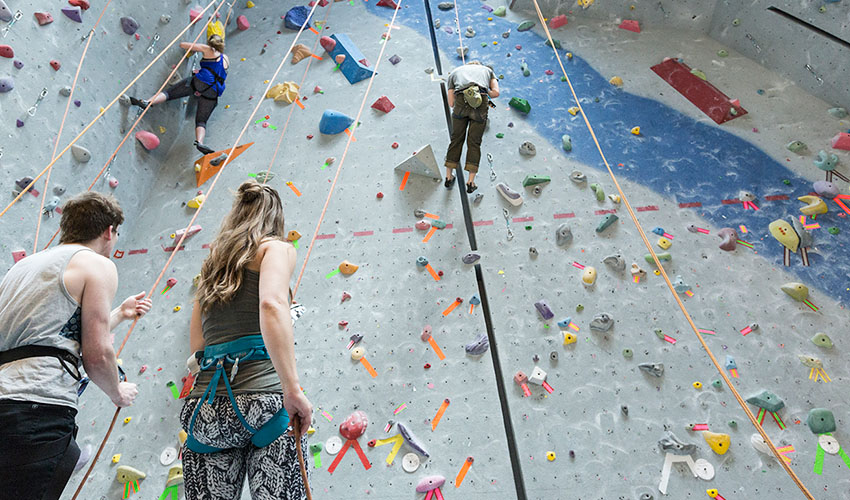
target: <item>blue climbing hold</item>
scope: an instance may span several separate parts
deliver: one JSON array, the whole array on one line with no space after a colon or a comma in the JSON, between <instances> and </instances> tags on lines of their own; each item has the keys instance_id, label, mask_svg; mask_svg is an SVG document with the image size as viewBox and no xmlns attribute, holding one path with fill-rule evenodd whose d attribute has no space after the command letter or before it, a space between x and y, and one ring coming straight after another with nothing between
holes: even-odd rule
<instances>
[{"instance_id":1,"label":"blue climbing hold","mask_svg":"<svg viewBox=\"0 0 850 500\"><path fill-rule=\"evenodd\" d=\"M302 25L304 25L305 29L310 29L309 19L310 9L305 6L298 6L290 9L284 16L284 24L287 29L296 30L296 31L301 29Z\"/></svg>"},{"instance_id":2,"label":"blue climbing hold","mask_svg":"<svg viewBox=\"0 0 850 500\"><path fill-rule=\"evenodd\" d=\"M371 77L375 72L365 64L366 60L365 55L361 52L347 34L332 34L330 38L336 42L330 53L335 62L338 56L343 55L344 59L339 65L339 69L350 84L354 84L358 82Z\"/></svg>"},{"instance_id":3,"label":"blue climbing hold","mask_svg":"<svg viewBox=\"0 0 850 500\"><path fill-rule=\"evenodd\" d=\"M568 328L570 323L571 323L571 317L569 317L557 322L558 326L563 329Z\"/></svg>"},{"instance_id":4,"label":"blue climbing hold","mask_svg":"<svg viewBox=\"0 0 850 500\"><path fill-rule=\"evenodd\" d=\"M322 134L331 135L338 134L342 132L352 124L354 119L340 112L328 109L324 111L319 125L319 129Z\"/></svg>"},{"instance_id":5,"label":"blue climbing hold","mask_svg":"<svg viewBox=\"0 0 850 500\"><path fill-rule=\"evenodd\" d=\"M829 154L822 150L818 152L817 158L812 162L820 169L826 171L831 171L835 169L837 165L839 160L836 154Z\"/></svg>"}]
</instances>

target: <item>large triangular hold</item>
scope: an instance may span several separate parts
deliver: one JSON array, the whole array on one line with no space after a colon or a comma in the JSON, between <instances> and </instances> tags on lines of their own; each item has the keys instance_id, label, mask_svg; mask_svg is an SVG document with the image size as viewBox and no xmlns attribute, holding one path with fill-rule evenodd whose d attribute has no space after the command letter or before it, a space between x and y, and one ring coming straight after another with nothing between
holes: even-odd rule
<instances>
[{"instance_id":1,"label":"large triangular hold","mask_svg":"<svg viewBox=\"0 0 850 500\"><path fill-rule=\"evenodd\" d=\"M437 165L433 151L430 144L419 149L411 156L395 167L395 171L407 172L432 178L442 180L440 169Z\"/></svg>"},{"instance_id":2,"label":"large triangular hold","mask_svg":"<svg viewBox=\"0 0 850 500\"><path fill-rule=\"evenodd\" d=\"M218 173L225 165L229 163L255 143L251 142L236 147L228 160L227 155L230 148L205 155L197 160L194 164L194 168L196 177L196 185L199 187L212 177Z\"/></svg>"}]
</instances>

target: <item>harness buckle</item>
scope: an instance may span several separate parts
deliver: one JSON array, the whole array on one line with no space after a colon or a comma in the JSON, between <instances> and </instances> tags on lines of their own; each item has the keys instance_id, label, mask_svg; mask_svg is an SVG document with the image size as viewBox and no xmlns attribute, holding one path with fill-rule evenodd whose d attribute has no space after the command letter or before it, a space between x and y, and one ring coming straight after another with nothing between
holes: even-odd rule
<instances>
[{"instance_id":1,"label":"harness buckle","mask_svg":"<svg viewBox=\"0 0 850 500\"><path fill-rule=\"evenodd\" d=\"M231 374L229 380L232 384L233 383L236 373L237 375L238 369L238 364L240 359L241 358L237 357L233 365L231 370Z\"/></svg>"}]
</instances>

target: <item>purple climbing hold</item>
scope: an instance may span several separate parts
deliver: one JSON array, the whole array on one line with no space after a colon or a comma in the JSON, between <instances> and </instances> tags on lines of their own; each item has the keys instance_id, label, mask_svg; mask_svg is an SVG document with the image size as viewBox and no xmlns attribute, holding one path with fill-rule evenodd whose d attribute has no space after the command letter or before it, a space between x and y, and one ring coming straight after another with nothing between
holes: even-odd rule
<instances>
[{"instance_id":1,"label":"purple climbing hold","mask_svg":"<svg viewBox=\"0 0 850 500\"><path fill-rule=\"evenodd\" d=\"M400 62L401 62L401 57L396 54L395 54L388 59L391 64L396 65Z\"/></svg>"},{"instance_id":2,"label":"purple climbing hold","mask_svg":"<svg viewBox=\"0 0 850 500\"><path fill-rule=\"evenodd\" d=\"M14 88L14 80L10 77L0 78L0 93L10 92Z\"/></svg>"},{"instance_id":3,"label":"purple climbing hold","mask_svg":"<svg viewBox=\"0 0 850 500\"><path fill-rule=\"evenodd\" d=\"M554 314L551 310L548 305L544 300L540 300L540 301L533 303L538 312L541 316L543 320L548 320L553 318Z\"/></svg>"},{"instance_id":4,"label":"purple climbing hold","mask_svg":"<svg viewBox=\"0 0 850 500\"><path fill-rule=\"evenodd\" d=\"M20 128L24 126L24 122L22 120L18 119L16 121L16 125L19 129Z\"/></svg>"},{"instance_id":5,"label":"purple climbing hold","mask_svg":"<svg viewBox=\"0 0 850 500\"><path fill-rule=\"evenodd\" d=\"M81 101L79 100L74 100L74 104L76 107L80 107L81 105Z\"/></svg>"},{"instance_id":6,"label":"purple climbing hold","mask_svg":"<svg viewBox=\"0 0 850 500\"><path fill-rule=\"evenodd\" d=\"M833 198L840 194L837 186L830 182L826 181L816 181L813 185L814 191L820 196L832 199Z\"/></svg>"},{"instance_id":7,"label":"purple climbing hold","mask_svg":"<svg viewBox=\"0 0 850 500\"><path fill-rule=\"evenodd\" d=\"M24 65L24 63L23 62L19 60L15 60L13 63L14 67L18 69L22 69Z\"/></svg>"},{"instance_id":8,"label":"purple climbing hold","mask_svg":"<svg viewBox=\"0 0 850 500\"><path fill-rule=\"evenodd\" d=\"M70 19L78 23L82 23L82 12L80 6L68 6L61 9L62 13L66 15Z\"/></svg>"},{"instance_id":9,"label":"purple climbing hold","mask_svg":"<svg viewBox=\"0 0 850 500\"><path fill-rule=\"evenodd\" d=\"M297 6L290 9L287 12L284 17L284 25L287 29L299 31L303 25L305 29L310 29L309 19L310 9L305 6Z\"/></svg>"},{"instance_id":10,"label":"purple climbing hold","mask_svg":"<svg viewBox=\"0 0 850 500\"><path fill-rule=\"evenodd\" d=\"M134 35L139 28L139 24L134 18L127 16L120 18L121 27L123 31L128 35Z\"/></svg>"}]
</instances>

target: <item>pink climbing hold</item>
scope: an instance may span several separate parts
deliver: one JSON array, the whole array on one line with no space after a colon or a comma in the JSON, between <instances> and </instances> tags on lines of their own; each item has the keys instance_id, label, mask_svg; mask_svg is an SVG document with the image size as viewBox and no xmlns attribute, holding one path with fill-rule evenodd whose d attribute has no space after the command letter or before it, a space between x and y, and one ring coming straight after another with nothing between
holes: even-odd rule
<instances>
[{"instance_id":1,"label":"pink climbing hold","mask_svg":"<svg viewBox=\"0 0 850 500\"><path fill-rule=\"evenodd\" d=\"M83 10L87 10L90 8L90 4L89 0L67 0L70 5L79 7Z\"/></svg>"},{"instance_id":2,"label":"pink climbing hold","mask_svg":"<svg viewBox=\"0 0 850 500\"><path fill-rule=\"evenodd\" d=\"M555 17L550 20L549 25L550 29L556 29L565 25L569 22L565 14L562 14Z\"/></svg>"},{"instance_id":3,"label":"pink climbing hold","mask_svg":"<svg viewBox=\"0 0 850 500\"><path fill-rule=\"evenodd\" d=\"M324 50L329 53L333 51L336 45L336 41L328 36L322 36L320 39L320 43Z\"/></svg>"},{"instance_id":4,"label":"pink climbing hold","mask_svg":"<svg viewBox=\"0 0 850 500\"><path fill-rule=\"evenodd\" d=\"M372 104L371 108L376 109L385 113L390 112L395 107L389 99L385 96L382 96Z\"/></svg>"},{"instance_id":5,"label":"pink climbing hold","mask_svg":"<svg viewBox=\"0 0 850 500\"><path fill-rule=\"evenodd\" d=\"M358 61L358 62L367 67L371 66L370 65L367 59L364 56L364 58Z\"/></svg>"},{"instance_id":6,"label":"pink climbing hold","mask_svg":"<svg viewBox=\"0 0 850 500\"><path fill-rule=\"evenodd\" d=\"M13 58L14 56L14 51L11 46L7 45L0 45L0 56L7 58Z\"/></svg>"},{"instance_id":7,"label":"pink climbing hold","mask_svg":"<svg viewBox=\"0 0 850 500\"><path fill-rule=\"evenodd\" d=\"M150 151L157 148L160 143L160 139L154 134L148 131L141 130L136 132L135 136L137 140L141 143L144 148Z\"/></svg>"},{"instance_id":8,"label":"pink climbing hold","mask_svg":"<svg viewBox=\"0 0 850 500\"><path fill-rule=\"evenodd\" d=\"M44 25L52 23L54 20L51 14L47 12L35 12L34 15L39 25L43 26Z\"/></svg>"},{"instance_id":9,"label":"pink climbing hold","mask_svg":"<svg viewBox=\"0 0 850 500\"><path fill-rule=\"evenodd\" d=\"M119 185L119 181L114 177L110 176L108 182L110 188L115 189Z\"/></svg>"},{"instance_id":10,"label":"pink climbing hold","mask_svg":"<svg viewBox=\"0 0 850 500\"><path fill-rule=\"evenodd\" d=\"M240 31L244 31L249 29L251 26L246 16L244 15L240 15L237 19L237 26Z\"/></svg>"},{"instance_id":11,"label":"pink climbing hold","mask_svg":"<svg viewBox=\"0 0 850 500\"><path fill-rule=\"evenodd\" d=\"M323 91L321 87L317 86L315 86L313 90L313 93L323 93Z\"/></svg>"},{"instance_id":12,"label":"pink climbing hold","mask_svg":"<svg viewBox=\"0 0 850 500\"><path fill-rule=\"evenodd\" d=\"M396 3L392 0L381 0L375 5L380 6L388 7L394 9L398 7Z\"/></svg>"},{"instance_id":13,"label":"pink climbing hold","mask_svg":"<svg viewBox=\"0 0 850 500\"><path fill-rule=\"evenodd\" d=\"M348 417L345 420L340 426L340 434L347 439L356 439L365 433L366 428L368 424L368 417L363 411L357 410Z\"/></svg>"},{"instance_id":14,"label":"pink climbing hold","mask_svg":"<svg viewBox=\"0 0 850 500\"><path fill-rule=\"evenodd\" d=\"M189 13L190 21L193 21L201 15L201 8L197 6L196 6L191 9Z\"/></svg>"},{"instance_id":15,"label":"pink climbing hold","mask_svg":"<svg viewBox=\"0 0 850 500\"><path fill-rule=\"evenodd\" d=\"M61 63L57 60L51 60L49 64L55 71L58 71L61 67Z\"/></svg>"},{"instance_id":16,"label":"pink climbing hold","mask_svg":"<svg viewBox=\"0 0 850 500\"><path fill-rule=\"evenodd\" d=\"M835 149L850 150L850 133L841 132L831 139L831 143L833 148Z\"/></svg>"},{"instance_id":17,"label":"pink climbing hold","mask_svg":"<svg viewBox=\"0 0 850 500\"><path fill-rule=\"evenodd\" d=\"M641 32L638 20L624 20L619 26L619 28L631 31L637 33Z\"/></svg>"},{"instance_id":18,"label":"pink climbing hold","mask_svg":"<svg viewBox=\"0 0 850 500\"><path fill-rule=\"evenodd\" d=\"M336 63L338 64L342 64L344 61L346 57L344 54L338 54L335 58Z\"/></svg>"}]
</instances>

